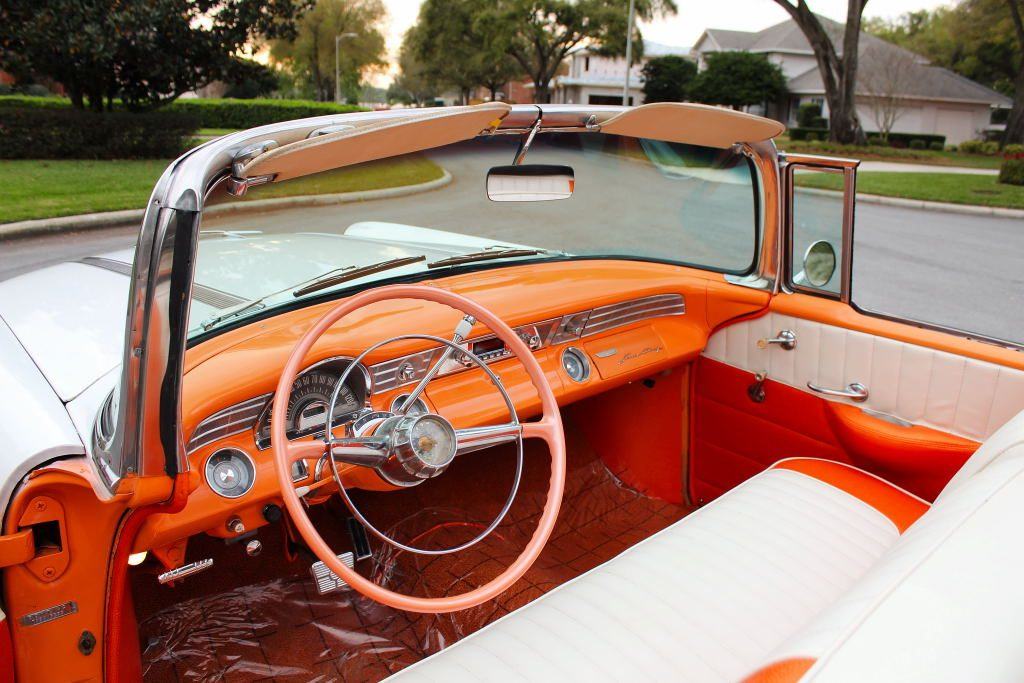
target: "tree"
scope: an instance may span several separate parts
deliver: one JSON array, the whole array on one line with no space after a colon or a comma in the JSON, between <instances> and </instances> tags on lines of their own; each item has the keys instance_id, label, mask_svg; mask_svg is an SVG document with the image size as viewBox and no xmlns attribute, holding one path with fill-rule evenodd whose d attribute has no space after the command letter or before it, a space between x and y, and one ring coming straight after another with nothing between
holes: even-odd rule
<instances>
[{"instance_id":1,"label":"tree","mask_svg":"<svg viewBox=\"0 0 1024 683\"><path fill-rule=\"evenodd\" d=\"M233 57L258 35L277 37L291 34L296 16L305 8L307 0L98 0L68 3L64 0L4 0L0 5L0 68L15 64L19 70L29 69L35 77L48 78L64 85L75 108L112 109L114 100L119 97L129 110L145 110L160 106L187 92L228 75Z\"/></svg>"},{"instance_id":2,"label":"tree","mask_svg":"<svg viewBox=\"0 0 1024 683\"><path fill-rule=\"evenodd\" d=\"M629 3L622 0L494 0L489 10L477 20L489 23L495 36L495 48L510 55L534 83L534 100L541 103L550 102L550 83L565 58L574 47L584 43L603 54L620 55L625 53ZM635 0L637 20L645 21L676 12L675 0ZM634 25L634 45L642 51L642 41L639 29Z\"/></svg>"},{"instance_id":3,"label":"tree","mask_svg":"<svg viewBox=\"0 0 1024 683\"><path fill-rule=\"evenodd\" d=\"M1014 104L1008 119L1002 142L1003 144L1024 143L1024 20L1020 0L1006 0L1013 23L1015 36L1017 40L1016 73L1014 81Z\"/></svg>"},{"instance_id":4,"label":"tree","mask_svg":"<svg viewBox=\"0 0 1024 683\"><path fill-rule=\"evenodd\" d=\"M224 79L228 86L223 96L228 98L251 99L271 94L278 89L279 80L277 71L271 67L249 59L234 58Z\"/></svg>"},{"instance_id":5,"label":"tree","mask_svg":"<svg viewBox=\"0 0 1024 683\"><path fill-rule=\"evenodd\" d=\"M786 94L786 80L779 66L770 62L764 54L739 51L711 53L707 55L707 66L696 78L691 89L691 98L699 102L729 106L735 108L763 104L781 99Z\"/></svg>"},{"instance_id":6,"label":"tree","mask_svg":"<svg viewBox=\"0 0 1024 683\"><path fill-rule=\"evenodd\" d=\"M820 17L810 10L805 0L772 0L784 8L801 30L812 48L825 89L825 97L829 107L829 140L846 144L864 144L866 139L857 114L855 98L859 57L859 41L863 13L867 0L848 0L846 24L842 31L842 44L841 56L835 45L833 35L825 28Z\"/></svg>"},{"instance_id":7,"label":"tree","mask_svg":"<svg viewBox=\"0 0 1024 683\"><path fill-rule=\"evenodd\" d=\"M694 61L677 55L668 55L649 59L643 67L642 72L644 82L643 89L645 102L680 102L685 100L689 94L691 83L697 74L697 66Z\"/></svg>"},{"instance_id":8,"label":"tree","mask_svg":"<svg viewBox=\"0 0 1024 683\"><path fill-rule=\"evenodd\" d=\"M947 68L1014 98L1014 103L1003 139L1003 143L1024 142L1024 37L1020 32L1021 0L964 0L954 6L906 14L894 21L871 20L867 25L869 31L926 57L933 63Z\"/></svg>"},{"instance_id":9,"label":"tree","mask_svg":"<svg viewBox=\"0 0 1024 683\"><path fill-rule=\"evenodd\" d=\"M439 89L454 89L459 92L463 103L467 102L471 91L480 86L486 87L495 100L500 87L519 74L520 68L501 47L500 39L493 24L480 20L489 10L491 3L487 0L426 0L421 6L416 25L407 32L402 48L409 50L419 63L425 78Z\"/></svg>"},{"instance_id":10,"label":"tree","mask_svg":"<svg viewBox=\"0 0 1024 683\"><path fill-rule=\"evenodd\" d=\"M877 129L886 141L895 124L904 113L906 96L914 84L917 61L914 54L902 49L886 49L881 46L874 46L864 52L861 58L862 62L860 78L863 92L869 96L868 102Z\"/></svg>"},{"instance_id":11,"label":"tree","mask_svg":"<svg viewBox=\"0 0 1024 683\"><path fill-rule=\"evenodd\" d=\"M379 26L385 17L385 9L381 0L315 0L315 5L297 21L295 35L271 42L271 59L288 66L298 82L308 84L314 98L320 101L330 101L337 98L335 76L335 40L342 35L338 48L343 93L348 101L358 101L360 82L365 71L384 67L385 41Z\"/></svg>"},{"instance_id":12,"label":"tree","mask_svg":"<svg viewBox=\"0 0 1024 683\"><path fill-rule=\"evenodd\" d=\"M389 87L387 96L389 102L399 102L409 105L422 106L434 100L438 94L436 86L429 80L425 74L423 66L416 57L407 40L403 45L398 58L399 73Z\"/></svg>"}]
</instances>

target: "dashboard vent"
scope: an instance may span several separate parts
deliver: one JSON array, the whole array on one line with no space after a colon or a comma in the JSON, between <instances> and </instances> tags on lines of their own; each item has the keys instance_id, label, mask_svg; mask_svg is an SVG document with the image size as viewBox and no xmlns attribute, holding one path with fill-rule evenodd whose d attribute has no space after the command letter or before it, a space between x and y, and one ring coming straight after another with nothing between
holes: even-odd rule
<instances>
[{"instance_id":1,"label":"dashboard vent","mask_svg":"<svg viewBox=\"0 0 1024 683\"><path fill-rule=\"evenodd\" d=\"M683 296L678 294L665 294L652 296L608 305L593 309L588 318L583 329L582 336L588 336L604 332L610 329L642 320L664 316L681 315L685 313L685 300Z\"/></svg>"},{"instance_id":2,"label":"dashboard vent","mask_svg":"<svg viewBox=\"0 0 1024 683\"><path fill-rule=\"evenodd\" d=\"M204 419L195 429L186 447L186 452L190 455L204 446L225 437L251 429L273 394L266 394L226 408Z\"/></svg>"}]
</instances>

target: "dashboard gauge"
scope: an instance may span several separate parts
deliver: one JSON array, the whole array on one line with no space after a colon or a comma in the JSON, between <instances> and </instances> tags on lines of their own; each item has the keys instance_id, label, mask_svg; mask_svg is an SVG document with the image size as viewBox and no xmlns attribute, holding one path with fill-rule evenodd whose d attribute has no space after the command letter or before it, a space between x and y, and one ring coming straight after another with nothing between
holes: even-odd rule
<instances>
[{"instance_id":1,"label":"dashboard gauge","mask_svg":"<svg viewBox=\"0 0 1024 683\"><path fill-rule=\"evenodd\" d=\"M322 436L326 430L328 408L337 382L350 361L346 359L335 359L317 365L298 376L291 387L285 420L288 439L311 435ZM363 409L368 395L365 371L360 368L353 368L339 392L335 406L333 425L337 427L356 418ZM256 443L261 450L270 446L270 426L272 409L269 405L260 420Z\"/></svg>"},{"instance_id":2,"label":"dashboard gauge","mask_svg":"<svg viewBox=\"0 0 1024 683\"><path fill-rule=\"evenodd\" d=\"M298 377L292 387L288 408L287 421L291 432L297 436L324 431L326 424L327 411L339 376L327 372L315 371ZM335 418L343 417L358 410L359 404L353 391L350 386L346 385L341 387L335 407Z\"/></svg>"},{"instance_id":3,"label":"dashboard gauge","mask_svg":"<svg viewBox=\"0 0 1024 683\"><path fill-rule=\"evenodd\" d=\"M255 469L251 458L241 450L235 449L223 449L214 453L207 461L205 469L205 477L208 484L215 493L226 498L237 498L245 494L252 488L255 478Z\"/></svg>"},{"instance_id":4,"label":"dashboard gauge","mask_svg":"<svg viewBox=\"0 0 1024 683\"><path fill-rule=\"evenodd\" d=\"M563 352L561 358L561 363L564 370L571 380L578 382L584 382L589 378L590 372L590 364L586 355L579 349L575 347L568 347Z\"/></svg>"},{"instance_id":5,"label":"dashboard gauge","mask_svg":"<svg viewBox=\"0 0 1024 683\"><path fill-rule=\"evenodd\" d=\"M406 414L415 416L418 415L423 415L429 412L428 408L422 399L418 398ZM397 413L398 410L402 408L409 397L409 394L402 394L394 399L390 408L392 413Z\"/></svg>"}]
</instances>

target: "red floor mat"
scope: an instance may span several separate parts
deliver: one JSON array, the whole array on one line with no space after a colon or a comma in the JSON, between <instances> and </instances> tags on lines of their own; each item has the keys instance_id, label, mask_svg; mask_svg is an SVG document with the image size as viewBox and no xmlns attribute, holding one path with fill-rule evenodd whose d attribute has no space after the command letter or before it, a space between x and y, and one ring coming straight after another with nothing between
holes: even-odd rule
<instances>
[{"instance_id":1,"label":"red floor mat","mask_svg":"<svg viewBox=\"0 0 1024 683\"><path fill-rule=\"evenodd\" d=\"M449 615L412 614L382 606L349 590L319 596L308 574L309 556L285 565L280 542L265 537L265 555L253 560L239 553L218 562L219 569L194 578L175 591L153 588L153 577L141 574L135 578L145 681L376 681L437 651L601 563L684 516L685 509L644 496L622 485L595 457L578 447L571 449L565 498L556 530L540 558L522 580L499 597L476 608ZM435 547L463 542L499 509L511 481L513 454L493 449L478 457L466 458L442 477L405 492L359 495L364 508L377 514L370 520L394 533L398 539ZM532 533L547 486L546 452L528 451L521 492L508 517L488 540L455 555L427 556L398 552L373 539L374 555L356 566L391 589L418 595L435 596L468 590L494 577L514 559ZM344 549L343 510L322 505L316 512L320 526L336 532L335 549ZM431 507L428 503L453 501L461 507Z\"/></svg>"}]
</instances>

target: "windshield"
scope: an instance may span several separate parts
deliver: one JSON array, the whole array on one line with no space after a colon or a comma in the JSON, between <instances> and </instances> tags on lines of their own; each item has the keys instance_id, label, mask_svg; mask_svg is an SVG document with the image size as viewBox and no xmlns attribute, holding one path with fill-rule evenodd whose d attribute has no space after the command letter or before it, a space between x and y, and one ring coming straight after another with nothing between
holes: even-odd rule
<instances>
[{"instance_id":1,"label":"windshield","mask_svg":"<svg viewBox=\"0 0 1024 683\"><path fill-rule=\"evenodd\" d=\"M485 136L454 145L251 188L244 197L211 206L203 214L189 328L192 337L298 299L397 278L442 276L445 272L547 259L614 257L653 259L739 274L748 273L754 264L758 221L758 188L753 163L740 152L595 133L541 133L535 137L522 163L569 166L574 174L571 197L555 201L490 201L485 183L490 168L510 165L522 140L518 135Z\"/></svg>"}]
</instances>

